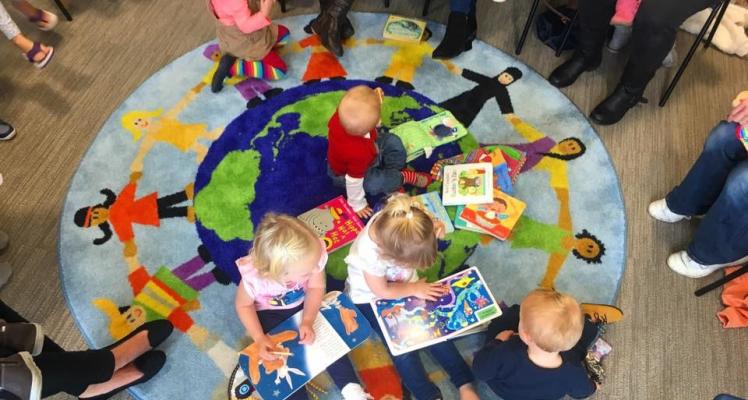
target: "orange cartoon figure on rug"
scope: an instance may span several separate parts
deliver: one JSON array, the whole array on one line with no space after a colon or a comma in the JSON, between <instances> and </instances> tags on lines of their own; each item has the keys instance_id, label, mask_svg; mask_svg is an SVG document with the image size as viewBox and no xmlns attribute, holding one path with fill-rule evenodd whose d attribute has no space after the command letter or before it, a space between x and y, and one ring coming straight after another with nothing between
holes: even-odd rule
<instances>
[{"instance_id":1,"label":"orange cartoon figure on rug","mask_svg":"<svg viewBox=\"0 0 748 400\"><path fill-rule=\"evenodd\" d=\"M286 51L290 51L299 52L306 48L311 48L311 55L307 64L307 67L301 80L306 84L316 83L323 79L340 80L345 79L347 72L336 56L324 47L318 35L314 34L305 38L286 47ZM353 38L347 40L342 44L346 47L354 47L356 42Z\"/></svg>"},{"instance_id":2,"label":"orange cartoon figure on rug","mask_svg":"<svg viewBox=\"0 0 748 400\"><path fill-rule=\"evenodd\" d=\"M91 206L81 208L74 214L74 223L80 227L85 228L97 227L104 233L102 237L93 240L94 245L101 245L109 241L113 235L112 228L124 246L124 256L129 257L134 256L137 252L132 224L160 227L160 220L164 218L185 217L192 223L195 219L195 214L192 206L178 206L178 204L192 200L194 192L194 186L191 182L180 192L162 197L155 192L136 199L137 183L142 176L141 172L133 172L127 185L116 195L110 189L106 188L100 191L106 198L104 202Z\"/></svg>"}]
</instances>

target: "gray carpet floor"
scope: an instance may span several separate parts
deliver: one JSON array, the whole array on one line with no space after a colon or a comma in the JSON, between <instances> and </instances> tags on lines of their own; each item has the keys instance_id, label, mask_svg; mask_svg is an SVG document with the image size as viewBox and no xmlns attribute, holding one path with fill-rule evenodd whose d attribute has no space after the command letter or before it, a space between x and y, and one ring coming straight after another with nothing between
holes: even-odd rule
<instances>
[{"instance_id":1,"label":"gray carpet floor","mask_svg":"<svg viewBox=\"0 0 748 400\"><path fill-rule=\"evenodd\" d=\"M65 305L58 277L57 243L58 220L69 181L85 151L110 113L149 76L175 58L213 37L213 25L206 13L204 0L97 0L72 3L73 22L62 22L54 33L41 33L17 17L24 32L57 46L55 59L45 71L36 71L7 43L0 47L0 117L13 122L19 132L16 139L0 145L0 171L6 178L0 190L0 228L12 236L12 245L0 258L12 262L16 274L0 294L1 298L34 321L42 323L51 336L69 350L86 347ZM635 108L621 124L596 128L609 149L624 192L628 222L628 263L617 304L627 313L625 321L609 328L608 338L615 348L607 363L608 379L596 396L603 399L710 399L719 392L729 392L748 397L748 380L743 369L748 361L748 330L723 330L714 315L721 307L717 291L698 299L691 293L710 279L693 280L674 275L665 264L666 255L685 246L697 222L669 225L653 222L646 213L647 203L662 196L680 180L697 155L711 127L728 112L731 99L740 90L748 89L748 62L712 49L698 52L666 108L655 106L674 70L660 70L646 92L652 103ZM512 52L529 10L529 1L514 0L501 4L480 0L479 38L506 52ZM603 66L563 91L587 114L617 83L625 56L606 54ZM531 35L520 59L546 76L560 61ZM406 15L419 15L423 0L394 0L390 11ZM314 0L289 0L289 14L314 12ZM449 12L446 0L434 0L429 18L444 22ZM381 0L357 1L356 10L384 11ZM694 37L680 32L677 43L679 53L684 56ZM36 0L39 5L54 8L51 0Z\"/></svg>"}]
</instances>

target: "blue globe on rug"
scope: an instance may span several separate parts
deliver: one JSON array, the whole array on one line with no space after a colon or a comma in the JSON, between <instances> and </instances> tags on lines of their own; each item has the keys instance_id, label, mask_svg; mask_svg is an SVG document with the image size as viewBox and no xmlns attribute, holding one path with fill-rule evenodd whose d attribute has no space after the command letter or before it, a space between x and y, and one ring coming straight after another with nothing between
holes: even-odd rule
<instances>
[{"instance_id":1,"label":"blue globe on rug","mask_svg":"<svg viewBox=\"0 0 748 400\"><path fill-rule=\"evenodd\" d=\"M358 34L346 43L346 54L334 68L319 68L320 44L300 30L312 16L298 16L277 21L291 28L292 41L281 50L290 68L286 79L276 82L232 79L219 95L205 89L215 68L216 45L206 44L177 59L143 83L111 116L82 160L67 197L60 227L60 261L63 286L71 312L91 347L107 345L147 319L169 318L178 330L164 346L169 358L166 367L155 379L130 391L137 399L224 399L236 396L234 376L238 351L249 342L234 312L233 299L240 278L234 262L250 250L254 227L268 210L297 215L344 192L333 185L326 173L327 123L346 89L360 84L382 87L386 95L382 115L383 125L392 126L448 109L468 127L470 135L408 165L426 172L436 160L471 150L482 144L504 144L528 154L515 187L515 196L527 202L526 213L505 243L459 229L440 243L441 258L425 275L434 280L468 264L478 266L495 296L509 304L519 302L528 291L538 286L555 288L588 303L614 303L625 262L626 224L618 181L604 146L582 114L567 98L524 64L483 42L450 63L429 58L436 41L413 44L379 39L387 15L351 13ZM376 398L402 397L401 387L379 340L358 348L351 356L362 380ZM326 270L333 284L346 279L345 248L332 253ZM457 395L443 372L426 359L427 370L448 399ZM338 398L340 394L324 373L313 381L320 398ZM479 334L457 341L467 359L478 348ZM437 39L445 27L431 24ZM496 398L480 387L482 398Z\"/></svg>"}]
</instances>

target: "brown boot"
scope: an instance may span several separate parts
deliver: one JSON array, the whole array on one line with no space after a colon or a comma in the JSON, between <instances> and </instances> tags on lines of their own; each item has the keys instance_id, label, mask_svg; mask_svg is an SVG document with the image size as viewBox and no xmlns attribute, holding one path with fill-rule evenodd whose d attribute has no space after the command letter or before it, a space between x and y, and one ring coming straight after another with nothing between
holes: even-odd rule
<instances>
[{"instance_id":1,"label":"brown boot","mask_svg":"<svg viewBox=\"0 0 748 400\"><path fill-rule=\"evenodd\" d=\"M353 4L354 0L329 0L328 6L319 15L312 24L312 28L315 33L320 36L321 41L324 46L335 55L339 57L343 55L343 49L341 41L342 36L341 31L348 12Z\"/></svg>"}]
</instances>

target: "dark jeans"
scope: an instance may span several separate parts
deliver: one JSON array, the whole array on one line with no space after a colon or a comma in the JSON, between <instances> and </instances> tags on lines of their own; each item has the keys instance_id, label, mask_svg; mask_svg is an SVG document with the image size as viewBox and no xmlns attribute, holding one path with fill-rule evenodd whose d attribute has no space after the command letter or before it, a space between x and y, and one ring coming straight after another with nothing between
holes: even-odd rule
<instances>
[{"instance_id":1,"label":"dark jeans","mask_svg":"<svg viewBox=\"0 0 748 400\"><path fill-rule=\"evenodd\" d=\"M337 387L341 389L350 383L359 383L359 379L351 362L346 355L329 366L327 370ZM262 310L257 312L260 323L266 333L304 308L302 304L295 308L282 310ZM287 398L291 400L299 400L308 398L305 390L300 389Z\"/></svg>"},{"instance_id":2,"label":"dark jeans","mask_svg":"<svg viewBox=\"0 0 748 400\"><path fill-rule=\"evenodd\" d=\"M115 364L113 354L108 350L91 350L72 352L67 352L46 336L42 353L34 358L34 362L40 370L42 377L42 398L62 392L77 396L84 392L89 385L106 382L113 376ZM29 322L4 303L0 300L0 318L8 322ZM0 358L13 354L13 350L0 348Z\"/></svg>"},{"instance_id":3,"label":"dark jeans","mask_svg":"<svg viewBox=\"0 0 748 400\"><path fill-rule=\"evenodd\" d=\"M748 255L748 214L744 213L748 202L748 153L736 136L736 127L734 123L721 122L712 131L706 141L703 151L681 183L666 196L667 206L675 213L689 216L704 215L687 251L691 258L704 265L730 263Z\"/></svg>"},{"instance_id":4,"label":"dark jeans","mask_svg":"<svg viewBox=\"0 0 748 400\"><path fill-rule=\"evenodd\" d=\"M716 0L646 0L642 2L634 21L631 42L631 55L625 67L620 83L630 90L643 90L651 79L674 44L678 28L683 21L695 13L713 5ZM601 49L610 25L610 20L615 11L616 0L578 0L580 28L579 35L580 46L579 51L588 54L597 54Z\"/></svg>"},{"instance_id":5,"label":"dark jeans","mask_svg":"<svg viewBox=\"0 0 748 400\"><path fill-rule=\"evenodd\" d=\"M476 11L476 4L477 0L450 0L450 11L455 12L459 12L470 15L475 15Z\"/></svg>"},{"instance_id":6,"label":"dark jeans","mask_svg":"<svg viewBox=\"0 0 748 400\"><path fill-rule=\"evenodd\" d=\"M379 129L376 142L379 151L377 157L367 171L364 177L364 190L367 195L373 196L392 193L398 189L403 185L403 178L400 171L405 167L407 154L400 138L384 129ZM341 187L345 187L345 176L335 176L328 165L328 174L333 180L334 184Z\"/></svg>"},{"instance_id":7,"label":"dark jeans","mask_svg":"<svg viewBox=\"0 0 748 400\"><path fill-rule=\"evenodd\" d=\"M417 400L429 400L441 398L441 393L437 386L430 381L421 361L418 351L414 351L397 356L390 355L404 385ZM432 356L439 363L449 376L451 381L457 388L474 380L472 372L452 341L445 341L426 348ZM375 317L374 312L370 304L355 304L384 342L383 333Z\"/></svg>"},{"instance_id":8,"label":"dark jeans","mask_svg":"<svg viewBox=\"0 0 748 400\"><path fill-rule=\"evenodd\" d=\"M508 330L518 332L520 306L516 304L503 311L502 315L491 322L486 332L486 343L495 340L496 335L503 331ZM581 362L584 360L588 350L599 336L600 332L599 327L592 323L589 319L585 318L583 332L581 338L573 348L564 353L564 355L574 355L575 359L577 356Z\"/></svg>"}]
</instances>

